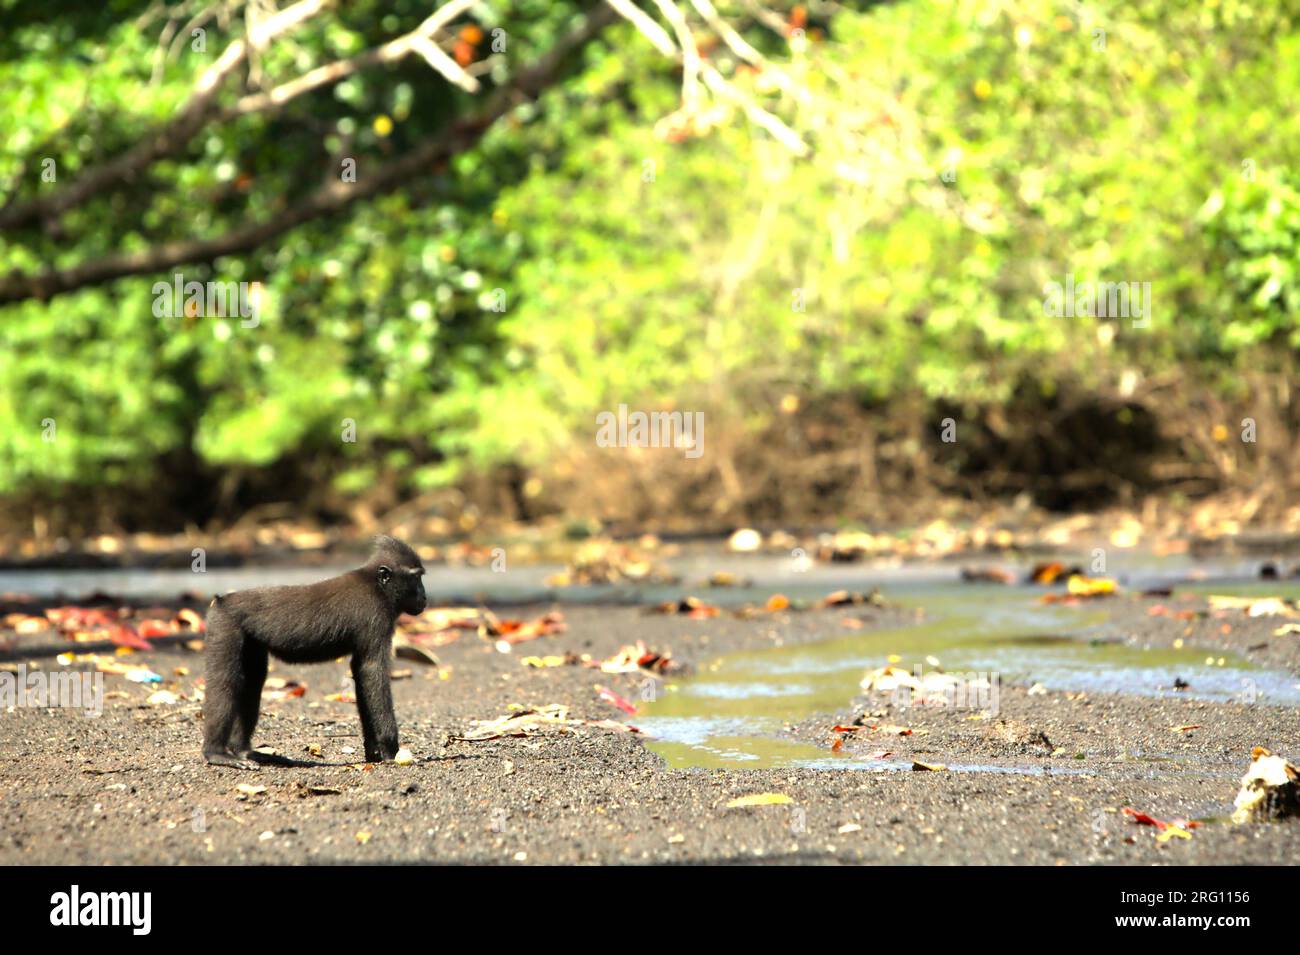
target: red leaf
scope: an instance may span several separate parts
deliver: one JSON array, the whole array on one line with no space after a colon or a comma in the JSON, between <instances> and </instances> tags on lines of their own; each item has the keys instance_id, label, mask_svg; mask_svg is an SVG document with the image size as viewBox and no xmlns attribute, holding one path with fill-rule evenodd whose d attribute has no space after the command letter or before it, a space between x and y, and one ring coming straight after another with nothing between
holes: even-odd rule
<instances>
[{"instance_id":1,"label":"red leaf","mask_svg":"<svg viewBox=\"0 0 1300 955\"><path fill-rule=\"evenodd\" d=\"M154 649L147 641L141 638L129 624L120 624L107 632L108 639L115 644L139 650L148 651Z\"/></svg>"},{"instance_id":2,"label":"red leaf","mask_svg":"<svg viewBox=\"0 0 1300 955\"><path fill-rule=\"evenodd\" d=\"M605 687L598 685L594 687L597 692L600 699L615 706L630 715L636 713L636 706L620 696L614 693Z\"/></svg>"}]
</instances>

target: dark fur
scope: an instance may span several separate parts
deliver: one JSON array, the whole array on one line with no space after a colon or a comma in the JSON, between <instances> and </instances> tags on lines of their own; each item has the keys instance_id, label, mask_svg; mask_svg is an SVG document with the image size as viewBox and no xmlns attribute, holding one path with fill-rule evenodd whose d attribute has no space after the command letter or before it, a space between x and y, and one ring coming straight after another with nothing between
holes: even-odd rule
<instances>
[{"instance_id":1,"label":"dark fur","mask_svg":"<svg viewBox=\"0 0 1300 955\"><path fill-rule=\"evenodd\" d=\"M426 606L422 562L409 546L393 538L380 536L370 559L364 567L311 585L257 588L216 597L209 608L205 638L206 670L203 756L209 764L258 768L252 746L269 655L293 663L323 662L350 654L367 761L391 760L398 750L398 731L391 694L389 663L395 621L401 613L419 614Z\"/></svg>"}]
</instances>

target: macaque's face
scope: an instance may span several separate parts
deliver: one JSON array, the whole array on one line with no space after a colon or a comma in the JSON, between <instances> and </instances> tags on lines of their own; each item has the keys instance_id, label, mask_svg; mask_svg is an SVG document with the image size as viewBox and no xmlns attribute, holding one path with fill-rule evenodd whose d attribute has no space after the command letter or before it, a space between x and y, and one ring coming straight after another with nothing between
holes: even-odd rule
<instances>
[{"instance_id":1,"label":"macaque's face","mask_svg":"<svg viewBox=\"0 0 1300 955\"><path fill-rule=\"evenodd\" d=\"M393 596L394 604L400 612L412 615L419 615L426 608L426 596L423 583L424 567L419 564L412 566L401 566L391 567L383 564L379 569L379 581L381 586Z\"/></svg>"}]
</instances>

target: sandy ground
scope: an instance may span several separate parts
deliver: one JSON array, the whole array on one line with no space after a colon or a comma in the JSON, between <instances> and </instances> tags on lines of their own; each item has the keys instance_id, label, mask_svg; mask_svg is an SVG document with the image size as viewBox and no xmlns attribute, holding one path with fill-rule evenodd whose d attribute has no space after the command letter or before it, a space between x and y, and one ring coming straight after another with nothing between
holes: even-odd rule
<instances>
[{"instance_id":1,"label":"sandy ground","mask_svg":"<svg viewBox=\"0 0 1300 955\"><path fill-rule=\"evenodd\" d=\"M572 666L526 669L519 657L570 652L604 658L635 638L694 666L728 651L842 635L843 610L788 612L751 620L652 616L632 607L563 607L569 630L501 653L472 633L439 650L443 670L399 660L394 690L403 743L418 757L415 765L354 766L362 745L354 705L323 700L343 686L346 665L276 666L271 675L304 681L310 689L302 698L265 703L257 741L304 764L250 772L206 767L199 758L200 704L145 705L153 689L106 677L111 697L97 720L71 710L15 708L0 715L0 862L96 865L254 863L602 863L1199 864L1295 863L1300 857L1300 821L1238 827L1218 820L1163 844L1119 813L1126 805L1163 818L1226 818L1253 745L1300 758L1300 713L1289 707L1056 693L1003 686L999 715L982 719L968 710L912 707L898 714L887 699L845 700L844 710L787 727L789 737L830 746L830 726L868 713L872 722L908 724L912 736L849 738L841 755L860 757L885 748L903 760L1010 767L1015 772L766 770L672 771L632 733L592 727L544 727L534 736L471 742L450 739L507 712L507 704L569 704L572 718L637 721L597 697L596 683L634 699L644 678ZM1263 664L1300 673L1300 636L1274 637L1278 619L1242 620L1225 635L1221 621L1149 617L1154 599L1118 598L1112 632L1130 642L1162 646L1176 640L1236 650ZM201 657L178 647L132 658L168 677L170 687L188 693L202 670ZM773 792L790 797L786 805L727 809L735 797ZM897 614L864 608L862 638ZM531 616L550 607L504 609L508 616ZM240 783L266 790L241 794Z\"/></svg>"}]
</instances>

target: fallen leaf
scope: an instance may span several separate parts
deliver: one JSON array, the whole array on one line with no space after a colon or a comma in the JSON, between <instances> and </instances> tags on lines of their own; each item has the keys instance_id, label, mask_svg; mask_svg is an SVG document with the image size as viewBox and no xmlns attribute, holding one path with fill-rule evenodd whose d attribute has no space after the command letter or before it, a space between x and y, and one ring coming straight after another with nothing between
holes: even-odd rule
<instances>
[{"instance_id":1,"label":"fallen leaf","mask_svg":"<svg viewBox=\"0 0 1300 955\"><path fill-rule=\"evenodd\" d=\"M629 715L635 714L636 710L636 706L617 694L607 688L597 684L594 688L600 699L618 708Z\"/></svg>"},{"instance_id":2,"label":"fallen leaf","mask_svg":"<svg viewBox=\"0 0 1300 955\"><path fill-rule=\"evenodd\" d=\"M484 609L479 630L480 636L512 645L563 632L568 628L560 611L552 611L529 621L509 619L499 619Z\"/></svg>"},{"instance_id":3,"label":"fallen leaf","mask_svg":"<svg viewBox=\"0 0 1300 955\"><path fill-rule=\"evenodd\" d=\"M1091 578L1076 574L1069 577L1067 581L1067 590L1069 594L1079 597L1085 597L1108 596L1114 594L1117 586L1114 580L1106 578Z\"/></svg>"},{"instance_id":4,"label":"fallen leaf","mask_svg":"<svg viewBox=\"0 0 1300 955\"><path fill-rule=\"evenodd\" d=\"M685 615L693 619L709 619L719 616L721 611L718 607L707 604L695 597L689 596L677 601L671 601L663 603L653 608L651 612L663 614L676 614Z\"/></svg>"},{"instance_id":5,"label":"fallen leaf","mask_svg":"<svg viewBox=\"0 0 1300 955\"><path fill-rule=\"evenodd\" d=\"M726 804L726 808L745 808L789 804L794 801L788 795L777 793L762 793L735 798Z\"/></svg>"},{"instance_id":6,"label":"fallen leaf","mask_svg":"<svg viewBox=\"0 0 1300 955\"><path fill-rule=\"evenodd\" d=\"M304 785L300 787L299 795L303 797L322 795L339 795L343 791L339 788L322 785Z\"/></svg>"},{"instance_id":7,"label":"fallen leaf","mask_svg":"<svg viewBox=\"0 0 1300 955\"><path fill-rule=\"evenodd\" d=\"M844 590L835 591L813 604L816 608L869 605L878 607L883 606L885 602L878 590L874 589L866 594Z\"/></svg>"},{"instance_id":8,"label":"fallen leaf","mask_svg":"<svg viewBox=\"0 0 1300 955\"><path fill-rule=\"evenodd\" d=\"M562 666L572 662L568 656L551 655L546 657L530 656L524 657L519 660L522 666L534 668L549 668Z\"/></svg>"},{"instance_id":9,"label":"fallen leaf","mask_svg":"<svg viewBox=\"0 0 1300 955\"><path fill-rule=\"evenodd\" d=\"M1031 571L1029 577L1030 582L1041 584L1050 584L1056 581L1059 577L1068 575L1065 565L1059 562L1053 561L1036 564Z\"/></svg>"},{"instance_id":10,"label":"fallen leaf","mask_svg":"<svg viewBox=\"0 0 1300 955\"><path fill-rule=\"evenodd\" d=\"M146 640L142 638L130 624L123 623L116 626L107 631L108 639L116 645L123 646L142 651L149 651L153 649L152 645Z\"/></svg>"},{"instance_id":11,"label":"fallen leaf","mask_svg":"<svg viewBox=\"0 0 1300 955\"><path fill-rule=\"evenodd\" d=\"M855 724L853 725L837 725L832 728L832 732L845 733L865 731L880 732L897 735L913 735L913 729L895 724Z\"/></svg>"},{"instance_id":12,"label":"fallen leaf","mask_svg":"<svg viewBox=\"0 0 1300 955\"><path fill-rule=\"evenodd\" d=\"M586 665L599 668L602 672L613 673L626 673L648 671L654 674L664 674L681 670L681 665L672 660L670 652L660 652L649 649L643 641L638 641L635 645L624 645L617 653L605 660L597 662L587 662Z\"/></svg>"},{"instance_id":13,"label":"fallen leaf","mask_svg":"<svg viewBox=\"0 0 1300 955\"><path fill-rule=\"evenodd\" d=\"M1129 816L1137 824L1155 827L1158 831L1157 841L1164 843L1171 838L1178 838L1191 839L1191 834L1190 830L1200 826L1199 822L1180 819L1169 821L1162 820L1125 806L1121 811L1124 815Z\"/></svg>"},{"instance_id":14,"label":"fallen leaf","mask_svg":"<svg viewBox=\"0 0 1300 955\"><path fill-rule=\"evenodd\" d=\"M994 583L1006 585L1014 584L1017 580L1012 572L1002 568L990 567L963 567L960 572L961 581L975 583Z\"/></svg>"},{"instance_id":15,"label":"fallen leaf","mask_svg":"<svg viewBox=\"0 0 1300 955\"><path fill-rule=\"evenodd\" d=\"M12 630L21 635L31 634L55 628L52 621L45 617L38 617L16 613L7 615L0 621L0 625Z\"/></svg>"},{"instance_id":16,"label":"fallen leaf","mask_svg":"<svg viewBox=\"0 0 1300 955\"><path fill-rule=\"evenodd\" d=\"M189 608L181 608L175 613L174 622L178 629L187 629L200 632L205 630L205 623L202 617L196 612Z\"/></svg>"},{"instance_id":17,"label":"fallen leaf","mask_svg":"<svg viewBox=\"0 0 1300 955\"><path fill-rule=\"evenodd\" d=\"M720 571L712 574L708 580L709 587L729 587L744 586L748 584L748 579L726 571Z\"/></svg>"},{"instance_id":18,"label":"fallen leaf","mask_svg":"<svg viewBox=\"0 0 1300 955\"><path fill-rule=\"evenodd\" d=\"M1278 597L1257 598L1220 595L1210 595L1207 599L1211 609L1216 611L1243 610L1249 617L1274 616L1296 617L1300 614L1292 604Z\"/></svg>"},{"instance_id":19,"label":"fallen leaf","mask_svg":"<svg viewBox=\"0 0 1300 955\"><path fill-rule=\"evenodd\" d=\"M176 631L172 622L155 619L144 619L138 623L136 629L139 636L146 641L152 639L171 635Z\"/></svg>"},{"instance_id":20,"label":"fallen leaf","mask_svg":"<svg viewBox=\"0 0 1300 955\"><path fill-rule=\"evenodd\" d=\"M281 701L301 697L307 692L307 685L301 682L272 677L268 678L264 686L262 697L264 701Z\"/></svg>"},{"instance_id":21,"label":"fallen leaf","mask_svg":"<svg viewBox=\"0 0 1300 955\"><path fill-rule=\"evenodd\" d=\"M408 636L400 634L394 637L393 646L394 655L398 658L433 666L438 667L440 663L436 655L427 647Z\"/></svg>"},{"instance_id":22,"label":"fallen leaf","mask_svg":"<svg viewBox=\"0 0 1300 955\"><path fill-rule=\"evenodd\" d=\"M564 572L546 577L545 584L549 587L566 587L575 585L610 584L627 581L663 583L675 583L678 578L656 563L639 548L597 537L584 543ZM642 542L651 550L658 546L658 542L644 537Z\"/></svg>"},{"instance_id":23,"label":"fallen leaf","mask_svg":"<svg viewBox=\"0 0 1300 955\"><path fill-rule=\"evenodd\" d=\"M536 728L548 725L589 727L619 732L641 732L636 727L613 720L589 720L569 719L569 708L561 703L540 707L528 707L518 704L509 704L512 712L495 720L485 721L472 721L476 727L465 735L451 736L454 741L481 742L506 737L525 737L535 735Z\"/></svg>"}]
</instances>

